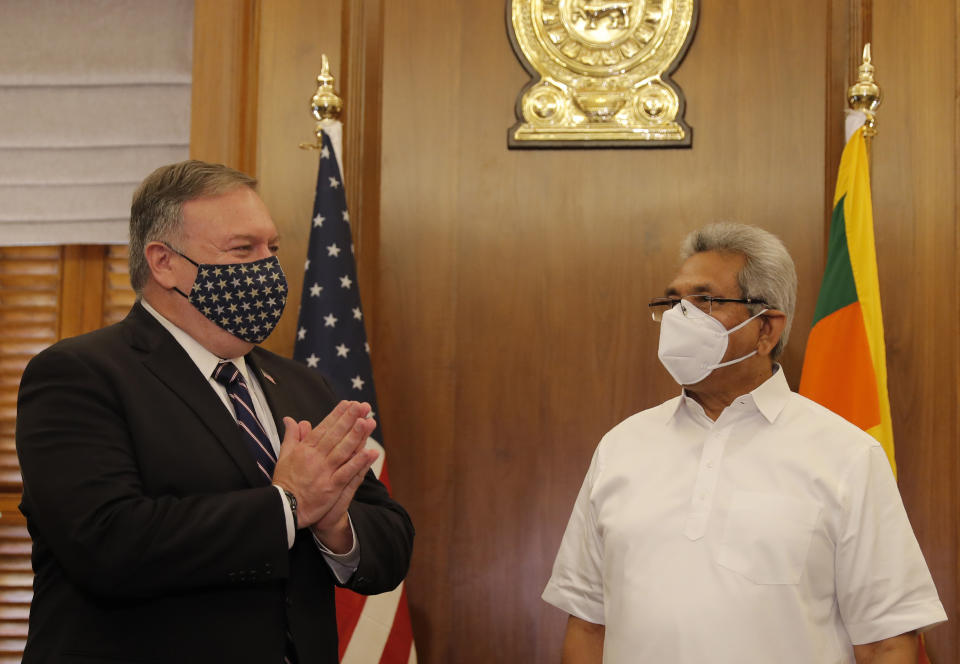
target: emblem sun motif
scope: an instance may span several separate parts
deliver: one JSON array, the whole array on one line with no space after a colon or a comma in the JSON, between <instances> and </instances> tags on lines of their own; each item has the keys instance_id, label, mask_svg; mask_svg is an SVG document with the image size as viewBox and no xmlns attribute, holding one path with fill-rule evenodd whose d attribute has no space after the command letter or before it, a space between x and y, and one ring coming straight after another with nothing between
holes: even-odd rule
<instances>
[{"instance_id":1,"label":"emblem sun motif","mask_svg":"<svg viewBox=\"0 0 960 664\"><path fill-rule=\"evenodd\" d=\"M679 90L666 76L682 57L692 37L696 13L696 0L510 0L511 38L515 51L534 79L525 87L517 104L518 123L512 128L508 141L511 147L531 147L530 143L557 147L563 142L601 141L610 145L651 145L667 143L689 145L691 132L682 119L683 102Z\"/></svg>"}]
</instances>

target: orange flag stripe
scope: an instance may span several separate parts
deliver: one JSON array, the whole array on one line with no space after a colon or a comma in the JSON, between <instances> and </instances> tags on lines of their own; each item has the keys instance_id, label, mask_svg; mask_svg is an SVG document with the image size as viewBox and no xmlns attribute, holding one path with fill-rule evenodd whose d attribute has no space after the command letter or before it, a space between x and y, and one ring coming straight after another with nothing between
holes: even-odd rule
<instances>
[{"instance_id":1,"label":"orange flag stripe","mask_svg":"<svg viewBox=\"0 0 960 664\"><path fill-rule=\"evenodd\" d=\"M819 403L829 405L830 409L865 431L881 423L881 413L876 389L872 389L876 382L873 363L860 303L854 302L821 319L812 329L808 338L801 379L800 393Z\"/></svg>"}]
</instances>

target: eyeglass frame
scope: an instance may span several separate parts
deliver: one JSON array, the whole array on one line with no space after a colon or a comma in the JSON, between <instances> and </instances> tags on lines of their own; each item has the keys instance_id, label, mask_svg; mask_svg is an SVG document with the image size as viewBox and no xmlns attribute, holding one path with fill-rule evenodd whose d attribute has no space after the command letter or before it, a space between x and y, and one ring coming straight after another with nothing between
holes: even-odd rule
<instances>
[{"instance_id":1,"label":"eyeglass frame","mask_svg":"<svg viewBox=\"0 0 960 664\"><path fill-rule=\"evenodd\" d=\"M714 303L740 303L748 305L761 305L769 308L770 306L766 301L758 298L734 298L718 297L705 294L694 294L684 297L676 297L668 296L652 298L648 304L648 308L650 308L651 318L656 322L661 322L663 313L671 309L684 300L693 303L690 298L699 298L702 302L706 302L709 307L705 310L694 303L694 306L708 315L712 315L712 308ZM665 307L659 311L652 308L661 306ZM660 318L656 317L659 313ZM670 303L669 307L665 306Z\"/></svg>"}]
</instances>

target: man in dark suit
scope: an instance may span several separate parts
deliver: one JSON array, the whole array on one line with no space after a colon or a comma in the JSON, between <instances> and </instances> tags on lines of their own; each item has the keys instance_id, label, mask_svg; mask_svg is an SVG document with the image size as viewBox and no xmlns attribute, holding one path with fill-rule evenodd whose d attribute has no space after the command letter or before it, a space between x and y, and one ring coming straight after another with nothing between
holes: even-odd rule
<instances>
[{"instance_id":1,"label":"man in dark suit","mask_svg":"<svg viewBox=\"0 0 960 664\"><path fill-rule=\"evenodd\" d=\"M378 454L364 447L374 424L367 403L337 402L326 382L314 371L255 346L274 328L286 297L285 280L276 260L277 230L250 177L222 166L191 161L157 169L137 189L131 213L131 281L140 298L124 322L55 344L31 360L21 381L16 437L24 484L22 507L33 540L34 594L24 662L277 663L286 660L306 664L337 661L334 584L370 595L397 587L408 569L414 535L410 519L368 470Z\"/></svg>"}]
</instances>

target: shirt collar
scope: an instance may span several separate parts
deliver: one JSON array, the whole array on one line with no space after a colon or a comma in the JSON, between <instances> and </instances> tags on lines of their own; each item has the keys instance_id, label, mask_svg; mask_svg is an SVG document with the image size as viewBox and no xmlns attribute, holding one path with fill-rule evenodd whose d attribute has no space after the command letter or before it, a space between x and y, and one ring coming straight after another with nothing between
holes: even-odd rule
<instances>
[{"instance_id":1,"label":"shirt collar","mask_svg":"<svg viewBox=\"0 0 960 664\"><path fill-rule=\"evenodd\" d=\"M244 356L229 358L221 358L208 350L185 331L177 326L152 307L146 300L141 298L141 304L174 338L185 351L204 376L209 379L219 363L223 359L230 361L238 367L244 380L249 384L249 378Z\"/></svg>"},{"instance_id":2,"label":"shirt collar","mask_svg":"<svg viewBox=\"0 0 960 664\"><path fill-rule=\"evenodd\" d=\"M750 393L758 409L768 422L773 423L785 407L789 399L791 392L783 370L779 364L774 364L773 375Z\"/></svg>"},{"instance_id":3,"label":"shirt collar","mask_svg":"<svg viewBox=\"0 0 960 664\"><path fill-rule=\"evenodd\" d=\"M773 375L752 391L734 400L734 404L746 402L751 402L769 423L773 423L786 405L791 392L783 371L780 365L775 363L773 367ZM680 396L676 398L675 403L669 410L670 418L674 418L681 408L693 409L693 412L703 413L702 408L684 389Z\"/></svg>"}]
</instances>

